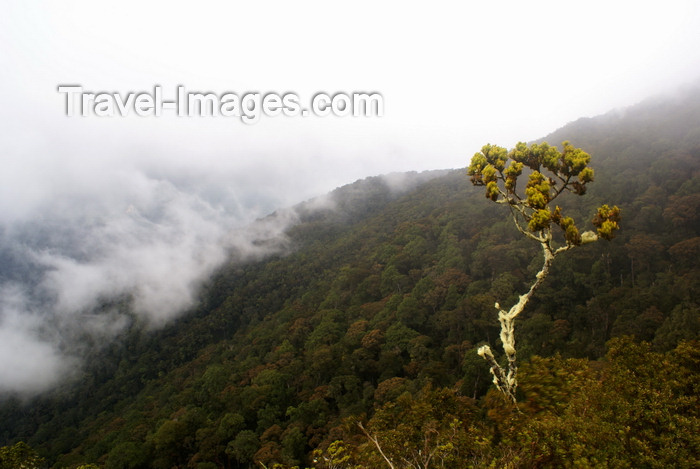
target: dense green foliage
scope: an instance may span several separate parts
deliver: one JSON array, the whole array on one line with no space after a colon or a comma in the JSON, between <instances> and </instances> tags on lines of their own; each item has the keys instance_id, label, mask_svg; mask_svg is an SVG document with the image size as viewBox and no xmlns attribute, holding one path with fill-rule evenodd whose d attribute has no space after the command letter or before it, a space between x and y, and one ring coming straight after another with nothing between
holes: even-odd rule
<instances>
[{"instance_id":1,"label":"dense green foliage","mask_svg":"<svg viewBox=\"0 0 700 469\"><path fill-rule=\"evenodd\" d=\"M625 112L575 122L545 138L551 142L568 140L592 154L596 180L585 196L562 202L562 210L577 220L592 220L603 201L614 201L621 209L625 224L611 243L594 243L556 260L549 276L518 320L520 371L519 412L490 387L488 367L475 353L484 340L497 347L499 330L494 318L494 301L513 302L542 264L540 250L517 232L508 216L493 210L482 191L474 188L463 170L449 172L399 194L375 178L336 191L337 209L305 214L302 222L288 232L293 249L288 254L243 265L232 260L203 290L199 307L184 318L158 332L143 333L136 324L87 368L80 385L28 402L7 398L0 408L0 445L24 440L55 467L74 467L91 462L107 468L254 467L255 463L325 467L389 467L369 437L375 438L396 467L427 467L444 467L697 467L699 450L698 436L700 277L700 92L694 91L680 99L646 103Z\"/></svg>"}]
</instances>

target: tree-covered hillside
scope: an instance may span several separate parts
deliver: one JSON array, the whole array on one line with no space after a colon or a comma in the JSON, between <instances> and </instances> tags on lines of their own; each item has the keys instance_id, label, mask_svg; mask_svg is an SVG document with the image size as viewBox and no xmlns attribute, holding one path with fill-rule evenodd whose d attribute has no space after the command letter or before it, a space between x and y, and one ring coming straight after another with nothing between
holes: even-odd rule
<instances>
[{"instance_id":1,"label":"tree-covered hillside","mask_svg":"<svg viewBox=\"0 0 700 469\"><path fill-rule=\"evenodd\" d=\"M402 183L374 177L337 190L326 204L298 207L302 220L287 232L289 250L265 260L245 263L233 258L203 289L199 306L178 322L155 332L142 331L136 324L90 363L80 382L55 394L26 401L8 397L0 407L0 445L25 441L55 467L76 467L87 462L110 468L147 467L237 468L279 465L322 468L393 467L695 467L699 462L700 316L700 88L675 96L649 101L620 112L575 122L542 139L557 145L566 139L591 154L595 177L585 196L561 202L584 231L601 203L615 203L622 211L621 228L614 241L583 246L557 258L547 279L518 320L517 337L521 366L517 408L493 391L488 368L475 351L486 342L499 351L499 327L493 303L511 304L526 290L542 264L539 248L515 230L507 213L495 209L462 170L409 177Z\"/></svg>"}]
</instances>

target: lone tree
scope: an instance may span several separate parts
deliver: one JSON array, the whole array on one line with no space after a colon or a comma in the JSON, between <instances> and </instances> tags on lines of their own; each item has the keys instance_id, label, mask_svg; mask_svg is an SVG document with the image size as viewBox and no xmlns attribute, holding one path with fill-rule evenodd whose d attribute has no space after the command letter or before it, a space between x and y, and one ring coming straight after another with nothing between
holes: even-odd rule
<instances>
[{"instance_id":1,"label":"lone tree","mask_svg":"<svg viewBox=\"0 0 700 469\"><path fill-rule=\"evenodd\" d=\"M520 142L509 152L500 146L486 145L473 156L468 171L472 184L486 187L486 197L509 208L515 225L519 232L541 245L544 257L542 266L529 290L507 311L496 303L501 330L500 337L507 360L506 368L498 364L489 346L483 345L478 352L490 365L496 387L514 402L517 385L517 371L514 326L515 318L523 311L529 300L548 274L553 261L557 255L574 247L601 239L611 240L619 227L620 211L618 207L605 205L598 208L592 223L597 229L597 234L591 231L580 233L573 219L563 214L559 206L551 207L552 202L566 191L578 195L585 194L587 184L593 181L594 171L589 167L590 155L566 141L562 143L563 151L546 143L528 145ZM524 170L529 173L524 192L517 192L517 183Z\"/></svg>"}]
</instances>

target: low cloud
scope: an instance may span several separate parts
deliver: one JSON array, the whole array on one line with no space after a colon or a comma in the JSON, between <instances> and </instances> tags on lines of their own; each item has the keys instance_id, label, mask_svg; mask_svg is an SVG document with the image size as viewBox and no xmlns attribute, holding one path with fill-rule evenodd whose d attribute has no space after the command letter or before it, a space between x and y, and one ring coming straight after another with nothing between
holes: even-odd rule
<instances>
[{"instance_id":1,"label":"low cloud","mask_svg":"<svg viewBox=\"0 0 700 469\"><path fill-rule=\"evenodd\" d=\"M55 343L46 337L44 316L28 307L30 303L26 297L22 286L18 284L7 284L0 286L0 392L19 392L31 394L45 390L47 386L58 381L70 372L73 359L62 354Z\"/></svg>"},{"instance_id":2,"label":"low cloud","mask_svg":"<svg viewBox=\"0 0 700 469\"><path fill-rule=\"evenodd\" d=\"M67 187L22 213L22 219L3 220L0 232L0 257L3 267L0 277L0 393L36 393L50 388L79 368L82 356L98 344L108 343L136 318L149 328L159 327L179 316L194 304L199 288L215 269L232 256L240 261L258 258L286 248L285 230L299 219L293 209L288 209L254 222L197 191L195 186L146 175L142 170L119 174L119 184L105 184L102 190Z\"/></svg>"},{"instance_id":3,"label":"low cloud","mask_svg":"<svg viewBox=\"0 0 700 469\"><path fill-rule=\"evenodd\" d=\"M167 171L127 167L116 160L109 171L63 167L56 180L48 172L36 172L37 178L52 184L50 197L37 198L0 222L0 393L32 394L50 389L67 377L79 375L82 358L113 340L134 321L150 329L160 327L180 316L195 304L201 286L223 262L247 262L290 250L292 246L285 233L288 228L309 217L335 212L342 217L351 217L356 203L360 203L371 193L382 193L382 186L395 196L443 173L439 171L390 175L370 178L262 217L273 197L269 193L243 188L245 201L241 204L225 178L194 176L172 167Z\"/></svg>"}]
</instances>

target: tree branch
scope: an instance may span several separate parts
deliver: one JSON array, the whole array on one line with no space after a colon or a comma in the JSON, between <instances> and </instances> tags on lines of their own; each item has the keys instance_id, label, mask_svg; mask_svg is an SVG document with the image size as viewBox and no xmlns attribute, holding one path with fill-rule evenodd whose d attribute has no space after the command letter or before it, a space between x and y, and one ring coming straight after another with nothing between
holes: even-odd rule
<instances>
[{"instance_id":1,"label":"tree branch","mask_svg":"<svg viewBox=\"0 0 700 469\"><path fill-rule=\"evenodd\" d=\"M495 306L498 311L498 318L501 325L500 337L508 362L507 370L503 369L497 362L488 345L482 346L477 353L484 358L490 364L490 370L494 377L494 385L514 402L516 402L515 391L517 387L517 368L514 329L515 318L523 311L531 297L543 282L548 274L553 261L556 255L562 248L553 252L549 244L551 237L551 233L541 241L544 257L543 266L536 276L536 280L525 294L520 295L518 302L511 307L509 311L502 310L497 302Z\"/></svg>"},{"instance_id":2,"label":"tree branch","mask_svg":"<svg viewBox=\"0 0 700 469\"><path fill-rule=\"evenodd\" d=\"M545 242L545 238L539 237L531 232L524 229L520 224L517 218L516 209L522 214L523 218L527 219L527 215L522 207L515 205L516 206L510 205L509 206L515 225L519 232L529 238L541 243Z\"/></svg>"},{"instance_id":3,"label":"tree branch","mask_svg":"<svg viewBox=\"0 0 700 469\"><path fill-rule=\"evenodd\" d=\"M386 456L381 447L379 443L377 438L370 435L361 422L358 422L358 426L367 437L376 447L381 455L387 463L391 469L396 469L394 465L390 459Z\"/></svg>"},{"instance_id":4,"label":"tree branch","mask_svg":"<svg viewBox=\"0 0 700 469\"><path fill-rule=\"evenodd\" d=\"M569 188L569 184L571 177L572 176L567 176L566 180L557 174L556 176L559 180L563 182L563 183L562 187L555 192L554 196L550 198L550 202L554 200L557 197L565 190L570 190Z\"/></svg>"}]
</instances>

